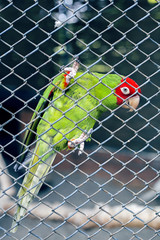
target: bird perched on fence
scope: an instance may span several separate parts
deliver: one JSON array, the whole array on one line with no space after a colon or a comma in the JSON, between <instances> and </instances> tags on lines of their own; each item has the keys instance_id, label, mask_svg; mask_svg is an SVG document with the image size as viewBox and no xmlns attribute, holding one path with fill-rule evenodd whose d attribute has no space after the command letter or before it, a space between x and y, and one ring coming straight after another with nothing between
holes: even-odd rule
<instances>
[{"instance_id":1,"label":"bird perched on fence","mask_svg":"<svg viewBox=\"0 0 160 240\"><path fill-rule=\"evenodd\" d=\"M130 109L132 111L137 108L140 100L139 94L141 91L137 83L131 79L114 74L105 75L97 73L87 73L77 72L79 65L76 61L71 68L65 68L63 73L56 77L51 84L47 87L36 108L25 136L21 153L21 156L15 168L17 171L19 164L22 164L30 145L35 141L36 145L35 149L21 187L18 193L18 197L17 208L12 226L12 232L16 231L19 222L26 212L33 197L37 195L54 160L57 152L67 148L72 149L79 146L79 153L83 152L84 145L84 141L89 140L94 125L103 112L115 109L121 105L122 107Z\"/></svg>"}]
</instances>

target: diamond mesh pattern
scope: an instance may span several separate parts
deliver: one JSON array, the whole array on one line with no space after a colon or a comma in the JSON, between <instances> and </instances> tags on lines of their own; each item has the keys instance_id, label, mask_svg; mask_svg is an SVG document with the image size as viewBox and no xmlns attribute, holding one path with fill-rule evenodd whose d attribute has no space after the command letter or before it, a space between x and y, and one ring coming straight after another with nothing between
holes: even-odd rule
<instances>
[{"instance_id":1,"label":"diamond mesh pattern","mask_svg":"<svg viewBox=\"0 0 160 240\"><path fill-rule=\"evenodd\" d=\"M1 188L0 197L0 239L73 239L159 239L159 231L160 225L158 221L160 208L156 207L159 195L159 170L160 132L159 98L160 76L159 69L160 37L160 3L156 0L129 0L116 1L108 0L95 1L71 0L58 1L48 0L7 0L1 0L0 5L0 98L1 102L0 109L1 122L0 147L1 152L0 179ZM142 94L139 109L132 113L127 113L119 108L113 111L108 111L102 119L98 120L92 135L92 141L86 144L84 153L78 157L76 148L75 150L58 153L53 166L46 179L41 190L31 206L28 214L20 223L17 233L11 234L10 229L17 198L15 193L19 188L25 173L23 169L16 173L12 170L18 156L23 137L38 101L44 90L51 82L66 66L71 66L77 56L80 63L80 69L86 72L115 73L132 78L141 86Z\"/></svg>"}]
</instances>

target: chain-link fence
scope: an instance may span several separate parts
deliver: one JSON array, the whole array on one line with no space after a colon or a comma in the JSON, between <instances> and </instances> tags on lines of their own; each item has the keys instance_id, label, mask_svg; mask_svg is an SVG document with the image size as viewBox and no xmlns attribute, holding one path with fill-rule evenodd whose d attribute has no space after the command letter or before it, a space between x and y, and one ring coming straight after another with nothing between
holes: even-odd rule
<instances>
[{"instance_id":1,"label":"chain-link fence","mask_svg":"<svg viewBox=\"0 0 160 240\"><path fill-rule=\"evenodd\" d=\"M159 201L160 184L159 177L160 127L159 102L160 73L159 69L160 39L160 4L158 0L124 0L120 1L108 0L92 1L82 0L66 0L62 1L44 0L0 0L0 7L0 71L1 129L0 136L1 152L0 167L1 171L0 178L1 193L0 198L0 239L58 239L81 239L160 239ZM10 232L15 210L17 203L17 193L26 174L25 166L15 173L14 168L15 163L19 157L24 136L39 99L55 77L62 73L66 67L71 67L76 58L79 63L79 70L84 73L95 73L123 75L135 80L141 88L141 99L139 107L134 112L128 112L120 107L114 110L107 111L100 119L96 121L90 142L86 142L82 155L78 156L78 147L70 151L66 150L58 153L40 191L31 204L27 213L18 223L18 229L16 233Z\"/></svg>"}]
</instances>

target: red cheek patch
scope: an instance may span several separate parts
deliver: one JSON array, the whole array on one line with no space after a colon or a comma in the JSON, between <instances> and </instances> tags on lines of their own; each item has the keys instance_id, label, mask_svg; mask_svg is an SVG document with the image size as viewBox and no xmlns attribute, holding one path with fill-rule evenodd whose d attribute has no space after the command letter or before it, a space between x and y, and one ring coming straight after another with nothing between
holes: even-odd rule
<instances>
[{"instance_id":1,"label":"red cheek patch","mask_svg":"<svg viewBox=\"0 0 160 240\"><path fill-rule=\"evenodd\" d=\"M115 89L115 91L117 98L117 104L120 105L124 102L123 101L131 95L133 95L136 91L137 87L138 88L138 92L141 93L141 91L137 83L133 80L129 78L126 78L124 82L124 79L121 79L121 83L123 83ZM130 92L130 94L126 95L122 93L121 89L122 87L126 87L129 88Z\"/></svg>"}]
</instances>

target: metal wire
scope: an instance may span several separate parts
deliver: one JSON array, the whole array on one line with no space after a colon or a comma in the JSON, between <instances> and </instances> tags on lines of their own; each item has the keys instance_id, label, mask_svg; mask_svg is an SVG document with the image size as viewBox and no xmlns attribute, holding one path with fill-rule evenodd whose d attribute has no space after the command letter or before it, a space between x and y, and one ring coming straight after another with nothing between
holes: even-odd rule
<instances>
[{"instance_id":1,"label":"metal wire","mask_svg":"<svg viewBox=\"0 0 160 240\"><path fill-rule=\"evenodd\" d=\"M0 178L1 182L0 209L0 239L92 239L159 239L159 230L160 226L157 222L159 211L156 202L159 196L159 155L160 149L159 140L160 136L159 129L159 83L160 73L159 69L160 33L160 4L158 0L151 0L115 1L111 0L91 1L66 0L62 1L32 0L16 1L8 0L1 0L0 5L0 76L1 124L0 149L1 153ZM29 128L29 122L38 101L44 90L65 67L71 66L77 57L80 64L80 68L85 73L99 72L104 74L113 73L135 79L142 89L141 103L138 109L132 113L127 113L119 108L113 111L109 110L103 118L98 120L93 131L91 142L87 143L82 156L78 157L77 148L71 151L58 153L57 157L43 185L44 187L38 195L27 215L19 224L19 231L13 235L10 230L17 199L16 194L26 173L23 169L17 173L12 170L18 156L24 133ZM148 215L142 216L144 211L150 211ZM33 149L29 149L30 154L33 155ZM80 110L86 110L79 106ZM65 134L62 139L66 139Z\"/></svg>"}]
</instances>

